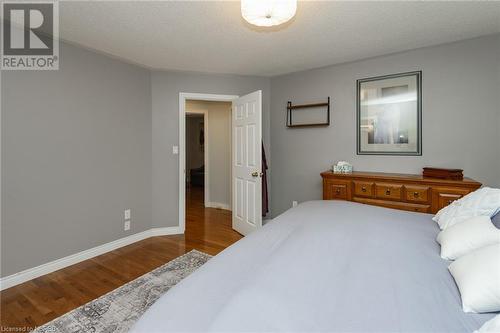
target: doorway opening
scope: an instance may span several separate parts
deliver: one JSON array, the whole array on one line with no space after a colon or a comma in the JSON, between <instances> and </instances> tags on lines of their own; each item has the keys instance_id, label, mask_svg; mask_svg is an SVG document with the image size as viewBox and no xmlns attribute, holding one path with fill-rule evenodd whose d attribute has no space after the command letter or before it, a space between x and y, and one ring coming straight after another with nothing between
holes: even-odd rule
<instances>
[{"instance_id":1,"label":"doorway opening","mask_svg":"<svg viewBox=\"0 0 500 333\"><path fill-rule=\"evenodd\" d=\"M245 235L262 226L261 205L263 199L262 190L262 180L265 176L261 169L262 137L262 116L262 91L257 91L244 96L180 93L179 102L179 227L186 234L197 230L208 235L212 232L223 231L217 229L222 226L232 233Z\"/></svg>"},{"instance_id":2,"label":"doorway opening","mask_svg":"<svg viewBox=\"0 0 500 333\"><path fill-rule=\"evenodd\" d=\"M208 114L207 110L193 110L189 111L186 107L185 121L186 135L185 134L186 166L186 194L189 198L194 192L196 195L196 200L199 201L199 205L206 206L209 197L208 193L209 189L209 180L207 172L209 153L208 148L208 144L205 144L208 124Z\"/></svg>"},{"instance_id":3,"label":"doorway opening","mask_svg":"<svg viewBox=\"0 0 500 333\"><path fill-rule=\"evenodd\" d=\"M221 222L214 227L224 227L231 230L231 203L230 199L231 181L231 102L239 97L232 95L220 95L189 93L180 93L179 100L179 147L179 224L184 233L202 232L207 228L206 223L211 223L214 219ZM222 161L226 161L225 165L221 166Z\"/></svg>"},{"instance_id":4,"label":"doorway opening","mask_svg":"<svg viewBox=\"0 0 500 333\"><path fill-rule=\"evenodd\" d=\"M190 200L198 200L207 208L216 208L231 211L231 102L221 101L213 101L191 100L187 99L185 108L186 118L185 126L186 130L186 193L193 196Z\"/></svg>"}]
</instances>

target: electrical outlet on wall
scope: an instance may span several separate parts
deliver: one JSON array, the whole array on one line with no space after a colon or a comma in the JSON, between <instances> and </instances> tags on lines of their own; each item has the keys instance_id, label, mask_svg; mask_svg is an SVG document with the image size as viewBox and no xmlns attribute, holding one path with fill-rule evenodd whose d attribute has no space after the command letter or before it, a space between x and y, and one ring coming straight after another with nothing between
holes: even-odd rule
<instances>
[{"instance_id":1,"label":"electrical outlet on wall","mask_svg":"<svg viewBox=\"0 0 500 333\"><path fill-rule=\"evenodd\" d=\"M292 201L292 207L296 207L298 204L298 202L296 201Z\"/></svg>"},{"instance_id":2,"label":"electrical outlet on wall","mask_svg":"<svg viewBox=\"0 0 500 333\"><path fill-rule=\"evenodd\" d=\"M131 218L131 211L130 209L126 209L125 211L124 209L124 220L130 220Z\"/></svg>"},{"instance_id":3,"label":"electrical outlet on wall","mask_svg":"<svg viewBox=\"0 0 500 333\"><path fill-rule=\"evenodd\" d=\"M126 231L130 230L131 225L131 221L129 220L128 220L124 222L124 231Z\"/></svg>"}]
</instances>

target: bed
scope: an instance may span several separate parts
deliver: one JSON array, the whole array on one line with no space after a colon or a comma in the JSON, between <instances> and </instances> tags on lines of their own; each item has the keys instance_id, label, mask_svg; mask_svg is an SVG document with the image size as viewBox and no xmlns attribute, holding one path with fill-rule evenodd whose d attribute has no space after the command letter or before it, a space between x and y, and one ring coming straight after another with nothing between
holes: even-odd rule
<instances>
[{"instance_id":1,"label":"bed","mask_svg":"<svg viewBox=\"0 0 500 333\"><path fill-rule=\"evenodd\" d=\"M160 298L135 325L132 332L239 331L283 331L378 332L472 332L495 315L463 313L461 306L460 294L447 268L449 263L439 257L439 245L434 241L439 230L429 214L408 212L342 201L309 201L291 209L219 254Z\"/></svg>"}]
</instances>

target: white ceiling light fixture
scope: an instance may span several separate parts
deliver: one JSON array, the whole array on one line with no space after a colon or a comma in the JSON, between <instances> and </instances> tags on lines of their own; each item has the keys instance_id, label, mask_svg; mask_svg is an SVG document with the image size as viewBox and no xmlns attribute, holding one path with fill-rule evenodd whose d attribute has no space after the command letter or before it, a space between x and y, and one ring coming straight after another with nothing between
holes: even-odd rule
<instances>
[{"instance_id":1,"label":"white ceiling light fixture","mask_svg":"<svg viewBox=\"0 0 500 333\"><path fill-rule=\"evenodd\" d=\"M244 19L251 24L258 26L268 27L282 24L292 19L295 15L297 7L297 0L241 0L241 13Z\"/></svg>"}]
</instances>

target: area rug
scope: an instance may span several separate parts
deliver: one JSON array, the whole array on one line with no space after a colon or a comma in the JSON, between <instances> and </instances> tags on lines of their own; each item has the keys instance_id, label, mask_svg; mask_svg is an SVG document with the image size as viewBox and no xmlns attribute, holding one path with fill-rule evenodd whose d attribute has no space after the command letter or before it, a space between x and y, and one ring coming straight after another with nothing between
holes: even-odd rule
<instances>
[{"instance_id":1,"label":"area rug","mask_svg":"<svg viewBox=\"0 0 500 333\"><path fill-rule=\"evenodd\" d=\"M139 318L156 300L177 283L200 267L210 259L210 255L194 250L187 253L130 282L42 326L33 331L39 333L45 332L76 333L100 332L110 333L127 332Z\"/></svg>"}]
</instances>

